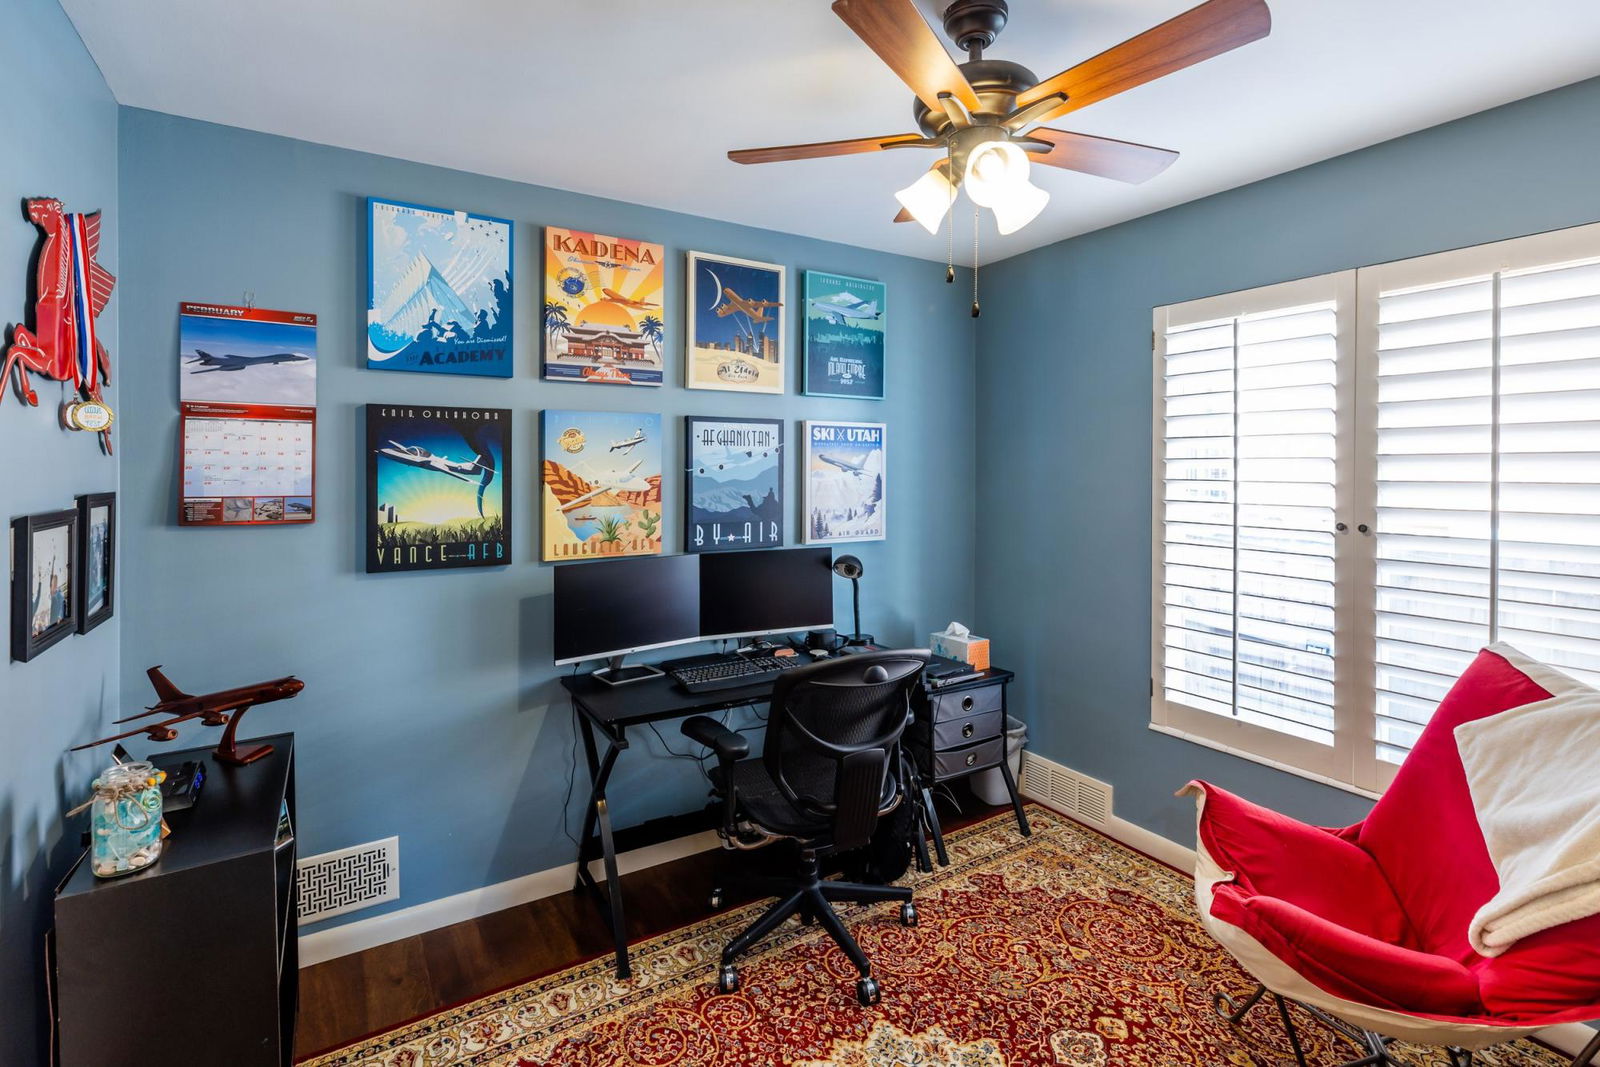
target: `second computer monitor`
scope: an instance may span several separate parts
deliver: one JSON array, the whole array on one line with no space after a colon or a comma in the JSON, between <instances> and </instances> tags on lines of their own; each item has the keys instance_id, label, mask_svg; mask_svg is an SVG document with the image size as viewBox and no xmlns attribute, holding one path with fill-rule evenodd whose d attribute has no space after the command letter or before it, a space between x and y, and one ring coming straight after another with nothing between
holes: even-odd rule
<instances>
[{"instance_id":1,"label":"second computer monitor","mask_svg":"<svg viewBox=\"0 0 1600 1067\"><path fill-rule=\"evenodd\" d=\"M703 639L757 636L834 627L832 553L828 548L794 548L700 554L700 632Z\"/></svg>"}]
</instances>

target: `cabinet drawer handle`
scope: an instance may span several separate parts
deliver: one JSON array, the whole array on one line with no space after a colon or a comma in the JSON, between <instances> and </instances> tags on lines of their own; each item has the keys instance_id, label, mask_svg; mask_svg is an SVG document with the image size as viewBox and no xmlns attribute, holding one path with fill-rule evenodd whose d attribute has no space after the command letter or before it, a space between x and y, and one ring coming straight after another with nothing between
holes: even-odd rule
<instances>
[{"instance_id":1,"label":"cabinet drawer handle","mask_svg":"<svg viewBox=\"0 0 1600 1067\"><path fill-rule=\"evenodd\" d=\"M974 725L970 721L962 725L961 734L963 738L972 738L974 731Z\"/></svg>"},{"instance_id":2,"label":"cabinet drawer handle","mask_svg":"<svg viewBox=\"0 0 1600 1067\"><path fill-rule=\"evenodd\" d=\"M965 758L965 763L968 767L974 765L977 759L977 753L969 753Z\"/></svg>"},{"instance_id":3,"label":"cabinet drawer handle","mask_svg":"<svg viewBox=\"0 0 1600 1067\"><path fill-rule=\"evenodd\" d=\"M969 712L973 709L975 702L973 697L970 695L963 697L961 705L964 712Z\"/></svg>"}]
</instances>

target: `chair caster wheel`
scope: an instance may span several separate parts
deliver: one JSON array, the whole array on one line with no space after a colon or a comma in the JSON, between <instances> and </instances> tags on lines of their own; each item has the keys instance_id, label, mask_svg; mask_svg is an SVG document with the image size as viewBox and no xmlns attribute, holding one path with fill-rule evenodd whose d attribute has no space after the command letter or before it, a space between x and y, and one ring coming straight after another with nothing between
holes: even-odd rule
<instances>
[{"instance_id":1,"label":"chair caster wheel","mask_svg":"<svg viewBox=\"0 0 1600 1067\"><path fill-rule=\"evenodd\" d=\"M714 911L721 910L725 904L725 898L722 889L713 889L708 897L708 907Z\"/></svg>"},{"instance_id":2,"label":"chair caster wheel","mask_svg":"<svg viewBox=\"0 0 1600 1067\"><path fill-rule=\"evenodd\" d=\"M918 924L918 913L914 904L907 902L901 904L899 917L902 925L906 927L916 927Z\"/></svg>"},{"instance_id":3,"label":"chair caster wheel","mask_svg":"<svg viewBox=\"0 0 1600 1067\"><path fill-rule=\"evenodd\" d=\"M862 1006L869 1007L878 1004L881 998L881 990L875 979L869 976L859 980L856 987L857 999Z\"/></svg>"},{"instance_id":4,"label":"chair caster wheel","mask_svg":"<svg viewBox=\"0 0 1600 1067\"><path fill-rule=\"evenodd\" d=\"M725 964L720 968L717 981L718 992L722 994L731 994L737 992L739 988L739 978L736 968L732 965Z\"/></svg>"}]
</instances>

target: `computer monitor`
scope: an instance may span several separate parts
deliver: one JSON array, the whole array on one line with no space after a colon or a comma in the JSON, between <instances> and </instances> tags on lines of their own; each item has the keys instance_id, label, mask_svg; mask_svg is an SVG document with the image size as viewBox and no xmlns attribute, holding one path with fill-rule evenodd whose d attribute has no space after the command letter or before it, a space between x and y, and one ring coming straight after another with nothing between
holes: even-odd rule
<instances>
[{"instance_id":1,"label":"computer monitor","mask_svg":"<svg viewBox=\"0 0 1600 1067\"><path fill-rule=\"evenodd\" d=\"M612 662L594 675L599 679L614 684L660 675L655 668L636 665L622 666L622 658L627 654L694 641L700 634L700 591L699 558L691 555L628 558L557 566L554 575L554 654L557 665L605 657Z\"/></svg>"},{"instance_id":2,"label":"computer monitor","mask_svg":"<svg viewBox=\"0 0 1600 1067\"><path fill-rule=\"evenodd\" d=\"M834 627L832 549L802 548L710 553L700 555L700 632L704 639L750 637Z\"/></svg>"}]
</instances>

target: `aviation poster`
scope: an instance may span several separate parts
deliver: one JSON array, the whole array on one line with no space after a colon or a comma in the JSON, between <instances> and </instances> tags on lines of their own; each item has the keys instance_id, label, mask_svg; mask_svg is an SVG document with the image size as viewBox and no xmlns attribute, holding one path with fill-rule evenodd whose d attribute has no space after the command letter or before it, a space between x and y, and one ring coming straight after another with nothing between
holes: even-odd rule
<instances>
[{"instance_id":1,"label":"aviation poster","mask_svg":"<svg viewBox=\"0 0 1600 1067\"><path fill-rule=\"evenodd\" d=\"M886 285L882 282L808 270L804 278L804 393L811 395L882 400L885 394Z\"/></svg>"},{"instance_id":2,"label":"aviation poster","mask_svg":"<svg viewBox=\"0 0 1600 1067\"><path fill-rule=\"evenodd\" d=\"M510 442L512 411L503 409L370 404L366 405L367 481L366 572L375 573L508 565L511 561Z\"/></svg>"},{"instance_id":3,"label":"aviation poster","mask_svg":"<svg viewBox=\"0 0 1600 1067\"><path fill-rule=\"evenodd\" d=\"M369 246L367 325L367 368L508 378L513 374L512 222L496 217L368 198Z\"/></svg>"},{"instance_id":4,"label":"aviation poster","mask_svg":"<svg viewBox=\"0 0 1600 1067\"><path fill-rule=\"evenodd\" d=\"M764 393L784 393L786 386L785 353L787 330L785 312L786 272L784 266L692 252L687 254L687 305L686 384L688 388Z\"/></svg>"},{"instance_id":5,"label":"aviation poster","mask_svg":"<svg viewBox=\"0 0 1600 1067\"><path fill-rule=\"evenodd\" d=\"M784 425L781 419L749 419L689 416L685 418L685 450L686 466L685 551L692 553L782 546L784 509L782 460Z\"/></svg>"},{"instance_id":6,"label":"aviation poster","mask_svg":"<svg viewBox=\"0 0 1600 1067\"><path fill-rule=\"evenodd\" d=\"M886 535L886 427L880 423L806 421L802 424L805 441L803 466L804 486L804 544L821 544L885 539Z\"/></svg>"},{"instance_id":7,"label":"aviation poster","mask_svg":"<svg viewBox=\"0 0 1600 1067\"><path fill-rule=\"evenodd\" d=\"M178 365L182 459L179 523L187 526L303 524L315 519L314 482L317 351L316 314L214 304L181 303Z\"/></svg>"},{"instance_id":8,"label":"aviation poster","mask_svg":"<svg viewBox=\"0 0 1600 1067\"><path fill-rule=\"evenodd\" d=\"M543 512L542 560L557 561L658 554L662 548L662 417L658 414L547 410L542 413L542 467L540 492Z\"/></svg>"},{"instance_id":9,"label":"aviation poster","mask_svg":"<svg viewBox=\"0 0 1600 1067\"><path fill-rule=\"evenodd\" d=\"M656 386L663 384L665 325L663 308L664 250L662 245L555 227L545 227L543 328L545 344L543 377L550 380Z\"/></svg>"}]
</instances>

